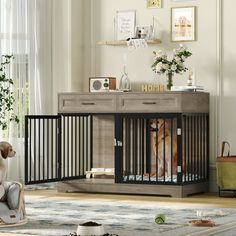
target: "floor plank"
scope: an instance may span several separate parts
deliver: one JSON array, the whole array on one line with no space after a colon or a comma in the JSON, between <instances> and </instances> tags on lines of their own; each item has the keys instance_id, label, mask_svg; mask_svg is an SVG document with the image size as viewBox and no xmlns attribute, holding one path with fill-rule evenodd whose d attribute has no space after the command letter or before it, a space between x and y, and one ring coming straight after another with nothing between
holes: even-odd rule
<instances>
[{"instance_id":1,"label":"floor plank","mask_svg":"<svg viewBox=\"0 0 236 236\"><path fill-rule=\"evenodd\" d=\"M127 202L131 202L129 201L145 204L145 203L158 202L163 205L170 204L177 205L175 204L180 204L199 207L219 207L232 208L236 208L236 204L235 197L220 197L215 193L210 193L195 195L184 198L162 197L158 196L136 195L115 194L85 193L62 193L55 190L26 190L25 195L29 197L44 198L51 199L51 200L59 198L62 199L72 199L97 200L101 199L107 201L114 201L112 200Z\"/></svg>"}]
</instances>

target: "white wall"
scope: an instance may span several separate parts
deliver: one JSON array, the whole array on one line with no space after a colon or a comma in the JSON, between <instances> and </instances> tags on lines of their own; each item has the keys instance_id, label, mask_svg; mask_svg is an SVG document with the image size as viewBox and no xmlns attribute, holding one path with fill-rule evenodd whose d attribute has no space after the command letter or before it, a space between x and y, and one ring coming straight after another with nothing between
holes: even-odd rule
<instances>
[{"instance_id":1,"label":"white wall","mask_svg":"<svg viewBox=\"0 0 236 236\"><path fill-rule=\"evenodd\" d=\"M210 132L211 136L210 143L210 158L211 166L214 170L215 165L216 149L216 121L214 115L216 111L217 81L217 43L217 0L207 0L185 1L175 2L171 0L163 0L163 8L159 9L146 9L146 0L95 0L95 4L96 14L94 19L95 29L95 41L114 40L114 19L117 10L123 10L132 9L136 10L136 25L150 25L154 16L155 35L163 41L158 45L150 45L148 49L137 51L128 51L126 46L103 46L97 45L95 53L96 62L93 76L115 76L119 80L122 74L123 64L123 55L127 52L128 61L127 69L132 85L133 91L141 91L141 83L166 83L165 76L159 76L152 72L151 68L153 51L156 50L162 50L171 55L174 48L178 47L178 43L174 43L170 41L170 13L171 7L186 6L197 6L197 41L183 43L193 52L192 57L187 60L186 65L195 69L196 79L196 83L205 87L206 91L210 92L211 96L210 103L211 110L210 121ZM188 72L183 75L174 75L174 85L186 85L187 82ZM214 171L212 178L216 175ZM215 188L214 183L211 188Z\"/></svg>"},{"instance_id":2,"label":"white wall","mask_svg":"<svg viewBox=\"0 0 236 236\"><path fill-rule=\"evenodd\" d=\"M152 50L161 50L170 52L179 45L170 41L170 8L177 6L197 6L197 41L184 43L193 53L192 57L188 59L187 66L195 68L197 84L203 85L210 94L210 140L211 190L216 190L215 177L215 160L219 152L220 142L225 139L232 143L232 152L236 153L236 127L234 123L236 112L234 108L236 79L235 74L236 50L234 46L236 34L233 30L232 22L235 22L236 17L233 11L236 5L236 0L196 0L175 2L171 0L163 0L163 7L159 9L146 9L146 0L54 0L55 25L54 34L54 98L58 91L88 91L88 77L93 76L115 76L119 80L122 74L124 53L128 53L128 73L132 83L133 91L139 91L141 83L166 83L163 77L159 78L151 71L152 55ZM156 36L162 40L162 44L150 46L147 50L128 52L126 46L106 46L96 45L97 41L114 39L114 19L117 10L136 9L137 25L150 25L154 15ZM181 76L175 76L174 85L186 85L188 73Z\"/></svg>"}]
</instances>

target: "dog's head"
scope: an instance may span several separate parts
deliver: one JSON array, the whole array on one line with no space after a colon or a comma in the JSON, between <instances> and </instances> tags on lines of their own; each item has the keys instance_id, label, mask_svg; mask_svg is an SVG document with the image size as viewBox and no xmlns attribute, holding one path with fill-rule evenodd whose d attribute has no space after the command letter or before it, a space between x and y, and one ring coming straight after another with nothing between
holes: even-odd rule
<instances>
[{"instance_id":1,"label":"dog's head","mask_svg":"<svg viewBox=\"0 0 236 236\"><path fill-rule=\"evenodd\" d=\"M13 149L11 144L7 142L3 141L5 142L0 142L0 150L2 158L6 159L7 157L11 157L10 158L15 156L16 153Z\"/></svg>"}]
</instances>

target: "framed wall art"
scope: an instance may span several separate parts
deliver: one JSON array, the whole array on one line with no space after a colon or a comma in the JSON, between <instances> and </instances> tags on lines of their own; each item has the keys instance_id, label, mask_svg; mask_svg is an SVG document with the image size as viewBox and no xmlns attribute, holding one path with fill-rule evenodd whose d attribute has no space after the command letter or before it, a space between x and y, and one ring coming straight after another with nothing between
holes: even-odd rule
<instances>
[{"instance_id":1,"label":"framed wall art","mask_svg":"<svg viewBox=\"0 0 236 236\"><path fill-rule=\"evenodd\" d=\"M162 0L147 0L147 8L161 8L162 6Z\"/></svg>"},{"instance_id":2,"label":"framed wall art","mask_svg":"<svg viewBox=\"0 0 236 236\"><path fill-rule=\"evenodd\" d=\"M116 21L117 23L116 28L117 26L116 33L116 39L119 40L126 40L127 38L131 38L135 36L135 25L136 11L134 10L127 10L125 11L117 11L116 16Z\"/></svg>"},{"instance_id":3,"label":"framed wall art","mask_svg":"<svg viewBox=\"0 0 236 236\"><path fill-rule=\"evenodd\" d=\"M195 6L192 6L188 7L175 7L171 8L171 41L192 41L196 40L196 8Z\"/></svg>"}]
</instances>

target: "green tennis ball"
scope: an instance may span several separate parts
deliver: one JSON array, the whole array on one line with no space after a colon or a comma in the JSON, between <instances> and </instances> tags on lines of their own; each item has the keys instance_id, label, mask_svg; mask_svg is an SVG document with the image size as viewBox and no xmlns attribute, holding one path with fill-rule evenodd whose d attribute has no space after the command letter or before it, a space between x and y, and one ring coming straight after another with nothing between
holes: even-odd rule
<instances>
[{"instance_id":1,"label":"green tennis ball","mask_svg":"<svg viewBox=\"0 0 236 236\"><path fill-rule=\"evenodd\" d=\"M163 214L157 214L155 217L155 222L158 224L164 224L166 219L165 220L165 215Z\"/></svg>"}]
</instances>

